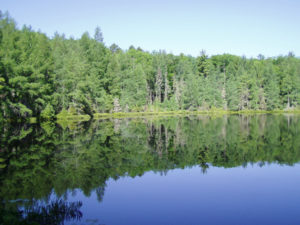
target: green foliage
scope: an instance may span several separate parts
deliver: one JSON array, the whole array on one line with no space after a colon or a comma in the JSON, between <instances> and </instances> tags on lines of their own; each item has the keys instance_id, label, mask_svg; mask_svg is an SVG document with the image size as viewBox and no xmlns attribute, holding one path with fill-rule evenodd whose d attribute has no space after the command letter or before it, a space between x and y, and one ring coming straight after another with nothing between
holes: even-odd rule
<instances>
[{"instance_id":1,"label":"green foliage","mask_svg":"<svg viewBox=\"0 0 300 225\"><path fill-rule=\"evenodd\" d=\"M14 114L15 115L22 118L27 118L32 116L32 110L28 109L26 106L21 103L10 103L9 106L10 109Z\"/></svg>"},{"instance_id":2,"label":"green foliage","mask_svg":"<svg viewBox=\"0 0 300 225\"><path fill-rule=\"evenodd\" d=\"M201 93L200 88L202 84L200 78L197 77L193 74L188 74L185 83L182 99L183 99L183 109L191 110L195 110L200 106L202 102L200 101L202 100L200 95Z\"/></svg>"},{"instance_id":3,"label":"green foliage","mask_svg":"<svg viewBox=\"0 0 300 225\"><path fill-rule=\"evenodd\" d=\"M146 84L145 74L141 65L138 65L138 66L128 71L124 78L123 77L122 84L121 97L120 102L123 109L127 107L131 110L134 111L141 111L143 106L147 105L146 104L147 93Z\"/></svg>"},{"instance_id":4,"label":"green foliage","mask_svg":"<svg viewBox=\"0 0 300 225\"><path fill-rule=\"evenodd\" d=\"M54 119L55 117L55 112L52 106L53 105L51 105L48 103L44 110L41 112L40 116L42 120L45 120L50 121Z\"/></svg>"},{"instance_id":5,"label":"green foliage","mask_svg":"<svg viewBox=\"0 0 300 225\"><path fill-rule=\"evenodd\" d=\"M208 57L203 49L201 52L201 54L197 59L197 65L198 75L202 77L207 77L209 73L209 64Z\"/></svg>"},{"instance_id":6,"label":"green foliage","mask_svg":"<svg viewBox=\"0 0 300 225\"><path fill-rule=\"evenodd\" d=\"M69 114L67 110L66 109L62 109L60 113L57 114L57 118L63 118L68 116Z\"/></svg>"},{"instance_id":7,"label":"green foliage","mask_svg":"<svg viewBox=\"0 0 300 225\"><path fill-rule=\"evenodd\" d=\"M25 120L32 116L46 120L53 119L53 114L57 114L64 109L74 109L76 112L70 114L87 114L91 117L97 113L109 113L115 110L115 99L118 99L118 112L158 110L167 111L180 109L189 110L203 110L217 108L233 110L255 110L294 109L299 108L300 102L300 59L291 54L274 58L266 58L260 55L258 60L226 54L208 57L204 51L197 57L168 54L164 51L155 51L151 53L132 46L126 51L121 50L115 43L109 48L104 45L101 29L97 26L93 39L87 32L82 35L80 39L67 38L63 35L56 34L52 39L41 33L33 31L30 27L17 28L15 22L6 14L0 15L0 122L7 119L18 120Z\"/></svg>"}]
</instances>

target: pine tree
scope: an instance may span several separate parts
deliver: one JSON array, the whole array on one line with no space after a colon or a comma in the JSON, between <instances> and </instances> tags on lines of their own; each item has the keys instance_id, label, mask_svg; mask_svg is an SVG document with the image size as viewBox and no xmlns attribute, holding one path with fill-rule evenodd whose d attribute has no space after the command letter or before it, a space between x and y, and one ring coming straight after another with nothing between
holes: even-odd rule
<instances>
[{"instance_id":1,"label":"pine tree","mask_svg":"<svg viewBox=\"0 0 300 225\"><path fill-rule=\"evenodd\" d=\"M95 30L94 39L98 42L103 43L103 39L104 41L103 36L103 35L100 27L98 25Z\"/></svg>"},{"instance_id":2,"label":"pine tree","mask_svg":"<svg viewBox=\"0 0 300 225\"><path fill-rule=\"evenodd\" d=\"M209 66L208 57L203 49L201 52L201 54L197 59L197 65L198 75L202 77L207 77L209 73Z\"/></svg>"}]
</instances>

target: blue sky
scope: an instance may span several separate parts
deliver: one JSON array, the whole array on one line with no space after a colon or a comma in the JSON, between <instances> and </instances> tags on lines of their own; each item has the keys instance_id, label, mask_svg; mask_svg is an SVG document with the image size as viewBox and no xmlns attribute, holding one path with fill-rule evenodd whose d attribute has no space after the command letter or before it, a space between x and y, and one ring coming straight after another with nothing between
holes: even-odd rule
<instances>
[{"instance_id":1,"label":"blue sky","mask_svg":"<svg viewBox=\"0 0 300 225\"><path fill-rule=\"evenodd\" d=\"M52 38L55 31L63 33L68 37L72 36L78 38L87 30L92 36L96 26L100 26L102 30L105 44L108 46L114 43L118 44L121 48L126 49L131 45L150 51L163 49L174 54L182 53L197 56L203 48L210 55L228 53L242 56L255 57L260 53L268 57L272 56L285 55L291 50L299 57L300 51L300 0L294 0L223 0L197 0L147 0L81 0L53 0L49 1L43 0L0 0L0 10L8 11L21 29L23 24L31 25L34 30L40 30Z\"/></svg>"}]
</instances>

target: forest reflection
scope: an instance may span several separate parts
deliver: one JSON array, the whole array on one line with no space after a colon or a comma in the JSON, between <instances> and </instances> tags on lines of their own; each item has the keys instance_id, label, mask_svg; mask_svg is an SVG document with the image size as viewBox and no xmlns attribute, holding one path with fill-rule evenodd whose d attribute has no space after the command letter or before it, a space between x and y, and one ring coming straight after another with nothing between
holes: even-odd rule
<instances>
[{"instance_id":1,"label":"forest reflection","mask_svg":"<svg viewBox=\"0 0 300 225\"><path fill-rule=\"evenodd\" d=\"M271 163L293 165L300 160L300 117L292 114L280 115L266 114L262 115L228 115L215 117L204 115L199 116L183 117L137 118L125 119L111 119L80 123L63 123L59 124L49 123L31 125L27 124L1 124L0 165L1 169L0 182L1 187L0 196L2 215L25 215L43 215L43 213L55 215L49 224L62 224L65 220L78 219L82 216L80 210L82 203L78 202L71 203L67 201L68 197L73 191L80 189L87 197L94 191L100 203L103 198L107 180L111 178L115 180L124 176L136 177L141 176L148 171L158 172L165 175L171 169L198 166L202 167L202 173L208 173L211 166L228 168L253 164L263 165ZM59 211L65 213L59 216L54 213ZM56 209L60 207L65 210L52 210L51 207ZM57 200L53 201L52 195L56 196ZM2 216L2 222L6 219Z\"/></svg>"}]
</instances>

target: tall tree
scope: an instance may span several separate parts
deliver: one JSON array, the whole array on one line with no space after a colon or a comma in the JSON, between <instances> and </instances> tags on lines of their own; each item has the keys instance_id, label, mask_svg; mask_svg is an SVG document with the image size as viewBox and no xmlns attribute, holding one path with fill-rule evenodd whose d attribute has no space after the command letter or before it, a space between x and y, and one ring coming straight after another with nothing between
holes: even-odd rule
<instances>
[{"instance_id":1,"label":"tall tree","mask_svg":"<svg viewBox=\"0 0 300 225\"><path fill-rule=\"evenodd\" d=\"M103 43L103 39L104 40L102 32L100 27L98 25L95 30L94 37L94 39L98 42Z\"/></svg>"},{"instance_id":2,"label":"tall tree","mask_svg":"<svg viewBox=\"0 0 300 225\"><path fill-rule=\"evenodd\" d=\"M203 50L202 50L199 57L197 59L197 65L198 75L203 77L207 77L209 73L209 65L208 56L207 56L205 51Z\"/></svg>"}]
</instances>

